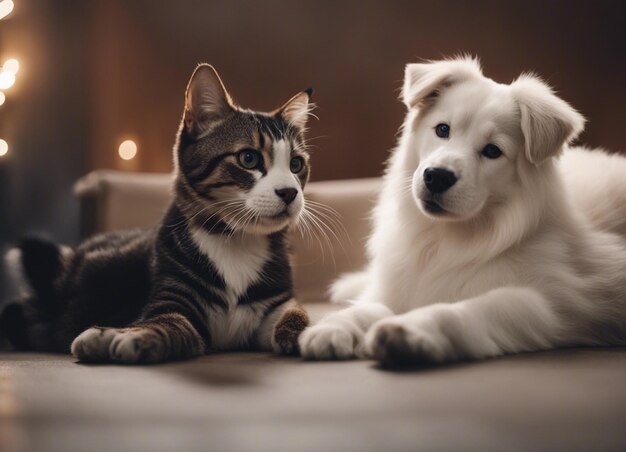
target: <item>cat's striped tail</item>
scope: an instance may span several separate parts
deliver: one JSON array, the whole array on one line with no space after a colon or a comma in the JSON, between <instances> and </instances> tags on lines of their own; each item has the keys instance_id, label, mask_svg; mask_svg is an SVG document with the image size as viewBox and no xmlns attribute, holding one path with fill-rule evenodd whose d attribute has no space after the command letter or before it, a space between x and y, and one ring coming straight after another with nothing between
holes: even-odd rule
<instances>
[{"instance_id":1,"label":"cat's striped tail","mask_svg":"<svg viewBox=\"0 0 626 452\"><path fill-rule=\"evenodd\" d=\"M55 316L58 309L57 283L63 272L64 266L64 249L55 243L41 238L29 237L21 240L18 247L11 249L5 256L6 264L20 292L20 300L9 304L5 307L0 315L0 335L5 335L11 344L18 349L29 349L28 327L34 318L41 319L48 319Z\"/></svg>"}]
</instances>

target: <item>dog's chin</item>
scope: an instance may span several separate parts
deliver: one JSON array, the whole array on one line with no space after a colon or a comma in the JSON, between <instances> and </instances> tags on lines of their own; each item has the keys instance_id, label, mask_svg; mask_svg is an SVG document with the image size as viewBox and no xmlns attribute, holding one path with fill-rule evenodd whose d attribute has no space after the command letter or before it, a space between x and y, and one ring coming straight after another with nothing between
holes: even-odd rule
<instances>
[{"instance_id":1,"label":"dog's chin","mask_svg":"<svg viewBox=\"0 0 626 452\"><path fill-rule=\"evenodd\" d=\"M461 206L447 202L447 197L440 195L434 195L423 189L413 189L412 194L413 202L417 205L418 211L426 217L432 220L450 222L461 222L470 220L476 216L483 207L484 203L480 203L473 205L474 203L469 202Z\"/></svg>"},{"instance_id":2,"label":"dog's chin","mask_svg":"<svg viewBox=\"0 0 626 452\"><path fill-rule=\"evenodd\" d=\"M455 219L455 215L447 209L445 207L442 203L431 199L420 199L416 201L418 209L426 216L431 219L449 221Z\"/></svg>"},{"instance_id":3,"label":"dog's chin","mask_svg":"<svg viewBox=\"0 0 626 452\"><path fill-rule=\"evenodd\" d=\"M466 211L460 211L445 204L445 202L428 198L424 199L420 198L415 201L420 212L425 216L433 220L451 222L464 222L472 220L481 214L483 205L477 206L473 209L469 209Z\"/></svg>"},{"instance_id":4,"label":"dog's chin","mask_svg":"<svg viewBox=\"0 0 626 452\"><path fill-rule=\"evenodd\" d=\"M467 221L471 216L465 215L447 205L444 201L426 196L424 197L420 197L414 200L420 212L425 216L430 219L438 221L455 222Z\"/></svg>"}]
</instances>

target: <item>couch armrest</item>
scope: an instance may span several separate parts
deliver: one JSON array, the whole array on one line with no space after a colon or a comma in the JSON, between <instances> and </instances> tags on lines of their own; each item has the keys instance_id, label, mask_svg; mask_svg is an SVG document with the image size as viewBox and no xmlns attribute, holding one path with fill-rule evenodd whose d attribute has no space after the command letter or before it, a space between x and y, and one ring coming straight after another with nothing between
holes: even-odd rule
<instances>
[{"instance_id":1,"label":"couch armrest","mask_svg":"<svg viewBox=\"0 0 626 452\"><path fill-rule=\"evenodd\" d=\"M301 236L299 232L294 230L292 240L295 253L295 281L298 298L303 302L318 302L327 300L326 290L329 283L340 273L357 269L365 265L364 243L369 231L369 214L381 185L380 178L314 182L308 184L305 191L306 198L334 209L347 233L336 229L327 244L321 236L313 240ZM81 218L81 231L84 237L103 232L141 227L150 227L158 223L171 199L172 176L168 174L147 174L100 170L91 173L80 179L75 186L75 193L80 202Z\"/></svg>"},{"instance_id":2,"label":"couch armrest","mask_svg":"<svg viewBox=\"0 0 626 452\"><path fill-rule=\"evenodd\" d=\"M87 237L98 233L126 229L150 227L158 223L167 208L171 198L172 176L167 174L129 173L110 170L99 170L90 173L78 180L74 187L74 192L79 200L80 208L81 236Z\"/></svg>"}]
</instances>

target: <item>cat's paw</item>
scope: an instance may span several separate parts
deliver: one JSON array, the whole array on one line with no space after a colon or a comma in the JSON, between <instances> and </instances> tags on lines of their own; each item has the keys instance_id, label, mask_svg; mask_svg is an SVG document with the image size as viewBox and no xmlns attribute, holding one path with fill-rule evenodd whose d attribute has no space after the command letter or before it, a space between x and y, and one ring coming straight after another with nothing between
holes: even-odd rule
<instances>
[{"instance_id":1,"label":"cat's paw","mask_svg":"<svg viewBox=\"0 0 626 452\"><path fill-rule=\"evenodd\" d=\"M71 353L79 360L85 362L105 362L110 361L109 350L110 345L114 337L118 334L118 330L111 328L92 327L86 330L74 339L71 345Z\"/></svg>"},{"instance_id":2,"label":"cat's paw","mask_svg":"<svg viewBox=\"0 0 626 452\"><path fill-rule=\"evenodd\" d=\"M299 351L298 339L301 334L309 324L309 318L305 310L298 307L286 310L277 324L275 325L271 339L272 348L275 353L290 355L297 355Z\"/></svg>"},{"instance_id":3,"label":"cat's paw","mask_svg":"<svg viewBox=\"0 0 626 452\"><path fill-rule=\"evenodd\" d=\"M362 332L342 324L323 322L306 329L301 335L299 341L300 353L305 359L324 360L338 359L340 360L353 359L362 354L360 352L362 340Z\"/></svg>"},{"instance_id":4,"label":"cat's paw","mask_svg":"<svg viewBox=\"0 0 626 452\"><path fill-rule=\"evenodd\" d=\"M453 347L448 337L438 327L435 322L426 327L398 316L382 320L373 325L365 337L365 353L370 357L375 359L385 366L390 366L422 364L437 364L453 360L455 356Z\"/></svg>"},{"instance_id":5,"label":"cat's paw","mask_svg":"<svg viewBox=\"0 0 626 452\"><path fill-rule=\"evenodd\" d=\"M115 362L127 364L150 363L158 362L163 360L164 352L164 345L159 335L152 330L147 328L133 328L117 333L110 344L109 353L110 358Z\"/></svg>"}]
</instances>

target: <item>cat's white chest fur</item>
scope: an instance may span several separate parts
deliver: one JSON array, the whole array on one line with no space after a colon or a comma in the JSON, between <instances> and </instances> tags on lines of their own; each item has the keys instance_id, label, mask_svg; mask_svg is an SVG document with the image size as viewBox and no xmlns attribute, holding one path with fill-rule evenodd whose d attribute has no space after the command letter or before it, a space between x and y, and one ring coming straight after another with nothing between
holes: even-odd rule
<instances>
[{"instance_id":1,"label":"cat's white chest fur","mask_svg":"<svg viewBox=\"0 0 626 452\"><path fill-rule=\"evenodd\" d=\"M248 287L259 279L263 266L269 257L269 245L267 237L251 235L237 235L229 237L221 234L212 234L200 229L195 229L191 234L200 251L210 259L225 282L227 295L231 295L235 299L228 301L236 303L237 299L246 291Z\"/></svg>"},{"instance_id":2,"label":"cat's white chest fur","mask_svg":"<svg viewBox=\"0 0 626 452\"><path fill-rule=\"evenodd\" d=\"M215 309L211 311L207 318L208 326L211 333L211 349L216 350L226 350L239 349L248 345L251 338L261 322L261 318L256 310L247 305L238 305L239 298L253 284L261 278L263 266L270 257L269 239L265 236L243 235L238 235L230 237L218 234L210 234L202 230L197 229L192 232L193 239L198 247L212 262L225 283L224 297L229 306L227 310Z\"/></svg>"}]
</instances>

